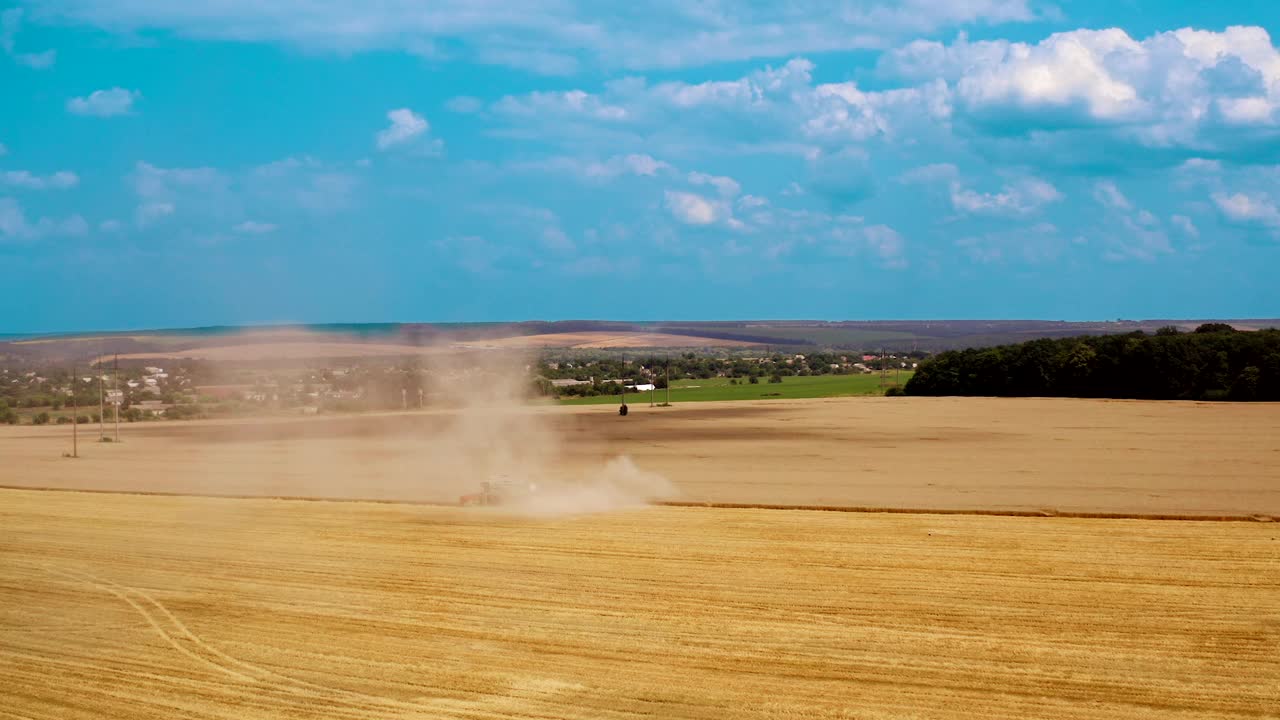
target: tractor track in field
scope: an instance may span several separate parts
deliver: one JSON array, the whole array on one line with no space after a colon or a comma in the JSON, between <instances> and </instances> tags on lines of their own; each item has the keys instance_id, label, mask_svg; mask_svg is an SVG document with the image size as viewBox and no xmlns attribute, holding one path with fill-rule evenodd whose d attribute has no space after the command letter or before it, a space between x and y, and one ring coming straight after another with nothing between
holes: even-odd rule
<instances>
[{"instance_id":1,"label":"tractor track in field","mask_svg":"<svg viewBox=\"0 0 1280 720\"><path fill-rule=\"evenodd\" d=\"M42 565L41 569L50 574L109 593L135 610L166 643L186 657L243 683L258 685L293 694L302 694L347 705L352 709L367 709L370 705L399 710L427 710L421 705L318 684L285 675L236 658L212 646L195 633L154 596L140 589L119 584L81 571L61 570Z\"/></svg>"},{"instance_id":2,"label":"tractor track in field","mask_svg":"<svg viewBox=\"0 0 1280 720\"><path fill-rule=\"evenodd\" d=\"M368 712L410 713L412 717L455 718L474 720L489 720L503 716L501 707L511 699L498 696L481 699L427 698L415 702L383 697L306 681L241 660L214 647L194 632L163 603L146 591L96 576L82 570L58 569L42 564L30 566L55 577L110 594L128 605L172 648L193 661L229 677L242 684L323 702L350 712L352 718L364 718ZM518 693L524 702L554 706L555 700L535 691Z\"/></svg>"}]
</instances>

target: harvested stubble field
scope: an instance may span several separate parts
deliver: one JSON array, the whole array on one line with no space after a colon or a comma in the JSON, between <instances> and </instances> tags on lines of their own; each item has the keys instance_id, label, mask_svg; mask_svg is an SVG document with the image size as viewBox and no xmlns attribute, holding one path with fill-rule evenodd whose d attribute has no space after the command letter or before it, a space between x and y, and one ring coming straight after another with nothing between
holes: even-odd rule
<instances>
[{"instance_id":1,"label":"harvested stubble field","mask_svg":"<svg viewBox=\"0 0 1280 720\"><path fill-rule=\"evenodd\" d=\"M524 520L490 511L388 504L200 498L2 490L0 502L0 717L33 719L110 718L781 718L1273 718L1280 703L1280 541L1274 524L911 515L665 508L552 520Z\"/></svg>"},{"instance_id":2,"label":"harvested stubble field","mask_svg":"<svg viewBox=\"0 0 1280 720\"><path fill-rule=\"evenodd\" d=\"M157 422L124 425L122 445L81 442L81 459L68 462L71 426L0 428L0 485L219 494L448 501L475 489L493 459L526 461L535 454L547 471L584 474L614 455L627 454L642 468L666 476L684 501L929 509L1103 512L1145 515L1280 515L1280 404L1259 404L960 398L840 398L692 404L652 409L638 402L624 419L610 407L570 407L471 409L463 420L450 411L390 415L203 422ZM96 436L96 426L81 426L81 441ZM483 431L478 435L455 432L459 424Z\"/></svg>"}]
</instances>

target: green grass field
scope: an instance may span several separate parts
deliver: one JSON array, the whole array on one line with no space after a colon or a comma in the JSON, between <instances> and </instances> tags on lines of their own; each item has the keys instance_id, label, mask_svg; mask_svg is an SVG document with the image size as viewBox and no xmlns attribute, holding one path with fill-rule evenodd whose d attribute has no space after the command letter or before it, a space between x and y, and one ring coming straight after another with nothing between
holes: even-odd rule
<instances>
[{"instance_id":1,"label":"green grass field","mask_svg":"<svg viewBox=\"0 0 1280 720\"><path fill-rule=\"evenodd\" d=\"M684 402L813 398L870 395L882 395L885 389L881 384L881 377L877 374L865 375L788 376L779 384L770 384L765 377L757 384L748 384L744 378L739 381L743 384L731 385L728 378L672 381L670 396L671 403ZM581 398L565 398L559 401L564 404L610 404L619 402L618 395ZM647 393L627 393L628 403L648 403L651 395ZM654 396L655 402L662 403L666 398L666 390L656 390ZM911 373L903 371L899 379L905 385ZM892 383L895 377L891 372L887 382Z\"/></svg>"}]
</instances>

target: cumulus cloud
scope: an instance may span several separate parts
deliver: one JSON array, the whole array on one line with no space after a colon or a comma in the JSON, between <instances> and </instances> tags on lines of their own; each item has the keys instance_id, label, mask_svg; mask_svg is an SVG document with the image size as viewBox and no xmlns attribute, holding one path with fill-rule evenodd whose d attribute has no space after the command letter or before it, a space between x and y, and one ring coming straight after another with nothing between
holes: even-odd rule
<instances>
[{"instance_id":1,"label":"cumulus cloud","mask_svg":"<svg viewBox=\"0 0 1280 720\"><path fill-rule=\"evenodd\" d=\"M629 68L679 68L762 58L882 47L894 38L916 37L957 26L1031 21L1037 17L1028 0L846 0L835 6L824 0L793 0L785 4L762 0L709 4L661 0L641 6L580 0L532 0L514 5L478 5L467 0L436 0L425 13L419 0L387 0L375 4L303 3L286 13L273 3L232 2L206 3L196 13L189 5L158 0L44 0L41 11L65 21L125 33L154 29L204 39L277 43L342 53L395 50L431 57L502 65L545 74L566 74L584 67Z\"/></svg>"},{"instance_id":2,"label":"cumulus cloud","mask_svg":"<svg viewBox=\"0 0 1280 720\"><path fill-rule=\"evenodd\" d=\"M737 196L740 192L741 188L738 182L731 178L726 176L715 176L699 172L691 172L688 176L688 180L691 184L701 186L713 186L719 193L722 197L731 198Z\"/></svg>"},{"instance_id":3,"label":"cumulus cloud","mask_svg":"<svg viewBox=\"0 0 1280 720\"><path fill-rule=\"evenodd\" d=\"M1236 224L1264 227L1273 230L1280 230L1280 207L1269 198L1259 193L1235 192L1237 193L1213 193L1212 199L1224 218Z\"/></svg>"},{"instance_id":4,"label":"cumulus cloud","mask_svg":"<svg viewBox=\"0 0 1280 720\"><path fill-rule=\"evenodd\" d=\"M1046 205L1061 200L1063 196L1051 183L1027 176L1004 186L999 192L987 193L977 191L967 188L959 181L953 182L950 187L950 194L953 207L960 213L985 215L1024 216L1034 213Z\"/></svg>"},{"instance_id":5,"label":"cumulus cloud","mask_svg":"<svg viewBox=\"0 0 1280 720\"><path fill-rule=\"evenodd\" d=\"M655 177L661 174L674 171L674 166L643 153L632 153L624 155L615 155L602 160L596 160L573 157L559 156L532 161L513 163L507 166L515 170L547 171L570 174L592 181L606 181L627 175L642 177Z\"/></svg>"},{"instance_id":6,"label":"cumulus cloud","mask_svg":"<svg viewBox=\"0 0 1280 720\"><path fill-rule=\"evenodd\" d=\"M630 154L614 156L603 162L593 162L586 165L583 170L585 176L593 178L610 178L625 174L629 174L639 176L652 177L663 171L672 169L669 164L644 154Z\"/></svg>"},{"instance_id":7,"label":"cumulus cloud","mask_svg":"<svg viewBox=\"0 0 1280 720\"><path fill-rule=\"evenodd\" d=\"M998 133L1023 134L1039 131L1075 132L1093 128L1105 129L1111 136L1149 149L1236 153L1280 139L1280 55L1267 32L1259 27L1231 27L1220 33L1187 28L1136 39L1119 29L1083 29L1055 34L1036 44L1001 41L969 43L963 38L948 47L928 40L915 42L887 55L883 65L887 72L906 77L947 77L955 79L955 101L958 111L984 129Z\"/></svg>"},{"instance_id":8,"label":"cumulus cloud","mask_svg":"<svg viewBox=\"0 0 1280 720\"><path fill-rule=\"evenodd\" d=\"M501 114L519 116L575 115L601 120L618 121L628 118L628 114L625 108L605 102L599 97L581 90L575 90L559 92L545 92L537 91L523 95L509 95L502 98L493 105L493 110Z\"/></svg>"},{"instance_id":9,"label":"cumulus cloud","mask_svg":"<svg viewBox=\"0 0 1280 720\"><path fill-rule=\"evenodd\" d=\"M1103 237L1104 245L1103 259L1114 262L1129 260L1152 262L1164 255L1173 253L1174 249L1166 233L1161 226L1159 220L1148 212L1142 211L1134 215L1122 216L1120 220L1119 233L1110 228L1099 233Z\"/></svg>"},{"instance_id":10,"label":"cumulus cloud","mask_svg":"<svg viewBox=\"0 0 1280 720\"><path fill-rule=\"evenodd\" d=\"M909 264L905 255L906 242L902 235L887 225L860 226L847 224L834 226L831 230L832 251L840 255L858 255L866 253L876 258L881 266L888 269L905 269Z\"/></svg>"},{"instance_id":11,"label":"cumulus cloud","mask_svg":"<svg viewBox=\"0 0 1280 720\"><path fill-rule=\"evenodd\" d=\"M139 204L135 212L135 221L138 226L143 228L151 226L163 219L174 214L176 209L174 203L154 201L156 202L146 202Z\"/></svg>"},{"instance_id":12,"label":"cumulus cloud","mask_svg":"<svg viewBox=\"0 0 1280 720\"><path fill-rule=\"evenodd\" d=\"M563 229L557 226L549 226L544 228L541 234L540 240L543 246L551 250L561 252L571 251L575 248L575 244Z\"/></svg>"},{"instance_id":13,"label":"cumulus cloud","mask_svg":"<svg viewBox=\"0 0 1280 720\"><path fill-rule=\"evenodd\" d=\"M630 77L608 82L601 91L534 92L504 97L492 106L494 117L512 126L504 136L557 141L576 149L591 141L612 149L626 143L652 148L654 140L679 151L714 150L735 155L758 153L801 156L810 159L869 139L914 141L941 132L951 112L950 93L945 83L937 82L920 87L866 92L852 83L814 85L812 77L813 64L805 58L794 58L779 66L767 66L733 79L690 82L679 80L650 84L644 78Z\"/></svg>"},{"instance_id":14,"label":"cumulus cloud","mask_svg":"<svg viewBox=\"0 0 1280 720\"><path fill-rule=\"evenodd\" d=\"M82 236L88 232L88 224L80 215L76 214L63 218L41 217L33 221L28 218L23 208L14 198L0 196L0 238L8 240L37 240L46 237L67 237Z\"/></svg>"},{"instance_id":15,"label":"cumulus cloud","mask_svg":"<svg viewBox=\"0 0 1280 720\"><path fill-rule=\"evenodd\" d=\"M1132 204L1126 196L1121 192L1113 181L1109 180L1102 180L1095 183L1094 196L1097 201L1104 206L1112 209L1127 210L1132 209Z\"/></svg>"},{"instance_id":16,"label":"cumulus cloud","mask_svg":"<svg viewBox=\"0 0 1280 720\"><path fill-rule=\"evenodd\" d=\"M87 96L73 98L67 101L66 106L68 111L74 114L101 117L108 117L128 114L132 112L134 102L142 96L140 92L117 87L105 90L97 90Z\"/></svg>"},{"instance_id":17,"label":"cumulus cloud","mask_svg":"<svg viewBox=\"0 0 1280 720\"><path fill-rule=\"evenodd\" d=\"M727 207L724 203L711 200L695 193L667 190L665 194L665 202L668 209L675 218L681 222L689 225L702 226L710 225L728 217Z\"/></svg>"},{"instance_id":18,"label":"cumulus cloud","mask_svg":"<svg viewBox=\"0 0 1280 720\"><path fill-rule=\"evenodd\" d=\"M79 178L74 172L64 171L59 171L47 176L35 175L27 171L7 171L0 174L0 186L5 186L33 190L41 190L52 189L56 190L73 188L79 184Z\"/></svg>"},{"instance_id":19,"label":"cumulus cloud","mask_svg":"<svg viewBox=\"0 0 1280 720\"><path fill-rule=\"evenodd\" d=\"M913 125L922 120L935 124L944 123L952 113L950 90L945 82L939 80L914 88L902 88L871 92L861 91L854 82L817 85L810 94L799 96L805 116L803 127L805 134L812 138L842 141L863 141L878 136L892 137L899 128Z\"/></svg>"},{"instance_id":20,"label":"cumulus cloud","mask_svg":"<svg viewBox=\"0 0 1280 720\"><path fill-rule=\"evenodd\" d=\"M391 124L376 134L375 141L377 148L384 151L397 146L411 146L433 154L439 152L444 145L440 139L433 139L427 143L423 143L430 128L428 121L422 116L407 108L400 108L389 111L386 115Z\"/></svg>"},{"instance_id":21,"label":"cumulus cloud","mask_svg":"<svg viewBox=\"0 0 1280 720\"><path fill-rule=\"evenodd\" d=\"M965 33L961 33L953 44L948 45L932 40L915 40L902 47L890 50L880 56L877 61L877 72L882 76L919 82L937 79L955 82L977 68L994 65L1003 61L1008 53L1010 43L1005 40L982 41L970 43Z\"/></svg>"},{"instance_id":22,"label":"cumulus cloud","mask_svg":"<svg viewBox=\"0 0 1280 720\"><path fill-rule=\"evenodd\" d=\"M1192 238L1200 238L1200 231L1190 217L1183 215L1175 214L1170 219L1172 224L1188 236Z\"/></svg>"},{"instance_id":23,"label":"cumulus cloud","mask_svg":"<svg viewBox=\"0 0 1280 720\"><path fill-rule=\"evenodd\" d=\"M0 50L14 59L15 62L33 69L46 69L52 66L56 60L56 51L51 49L33 53L23 53L16 50L16 39L22 23L24 11L22 8L14 8L0 12Z\"/></svg>"},{"instance_id":24,"label":"cumulus cloud","mask_svg":"<svg viewBox=\"0 0 1280 720\"><path fill-rule=\"evenodd\" d=\"M139 224L144 224L174 213L178 199L186 199L201 203L214 201L226 195L231 185L231 179L220 171L210 167L184 168L164 168L145 162L138 162L131 178L135 193L141 202L138 213Z\"/></svg>"}]
</instances>

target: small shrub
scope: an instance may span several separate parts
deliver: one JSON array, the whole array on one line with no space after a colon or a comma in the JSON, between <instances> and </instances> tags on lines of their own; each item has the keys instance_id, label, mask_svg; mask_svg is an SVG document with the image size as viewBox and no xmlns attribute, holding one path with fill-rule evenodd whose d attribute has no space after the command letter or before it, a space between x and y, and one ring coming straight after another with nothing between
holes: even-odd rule
<instances>
[{"instance_id":1,"label":"small shrub","mask_svg":"<svg viewBox=\"0 0 1280 720\"><path fill-rule=\"evenodd\" d=\"M894 397L905 396L905 392L902 387L896 386L891 386L885 390L884 395L887 397Z\"/></svg>"},{"instance_id":2,"label":"small shrub","mask_svg":"<svg viewBox=\"0 0 1280 720\"><path fill-rule=\"evenodd\" d=\"M68 416L64 416L60 415L55 419L55 424L62 425L71 423L71 418Z\"/></svg>"},{"instance_id":3,"label":"small shrub","mask_svg":"<svg viewBox=\"0 0 1280 720\"><path fill-rule=\"evenodd\" d=\"M37 425L42 425L47 424L50 420L50 416L48 412L42 412L32 417L32 424Z\"/></svg>"}]
</instances>

